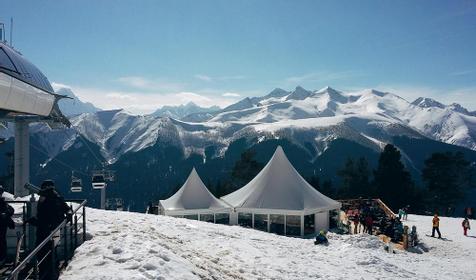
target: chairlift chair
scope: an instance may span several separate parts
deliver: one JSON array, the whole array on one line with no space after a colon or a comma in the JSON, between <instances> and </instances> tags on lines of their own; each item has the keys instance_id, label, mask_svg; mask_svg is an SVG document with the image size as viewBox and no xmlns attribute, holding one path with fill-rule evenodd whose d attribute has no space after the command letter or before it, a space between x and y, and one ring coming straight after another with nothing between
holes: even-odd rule
<instances>
[{"instance_id":1,"label":"chairlift chair","mask_svg":"<svg viewBox=\"0 0 476 280\"><path fill-rule=\"evenodd\" d=\"M74 178L71 183L71 192L82 192L82 180L77 178Z\"/></svg>"},{"instance_id":2,"label":"chairlift chair","mask_svg":"<svg viewBox=\"0 0 476 280\"><path fill-rule=\"evenodd\" d=\"M106 183L105 178L103 174L94 174L92 178L92 185L93 189L102 189L106 187Z\"/></svg>"}]
</instances>

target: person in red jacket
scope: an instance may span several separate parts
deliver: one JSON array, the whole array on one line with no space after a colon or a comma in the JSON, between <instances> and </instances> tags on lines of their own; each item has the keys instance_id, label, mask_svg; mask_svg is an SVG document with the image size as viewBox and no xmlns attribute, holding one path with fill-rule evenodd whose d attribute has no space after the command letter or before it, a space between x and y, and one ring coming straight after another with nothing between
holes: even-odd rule
<instances>
[{"instance_id":1,"label":"person in red jacket","mask_svg":"<svg viewBox=\"0 0 476 280\"><path fill-rule=\"evenodd\" d=\"M373 233L373 219L371 215L370 215L366 217L365 222L368 233L371 234Z\"/></svg>"},{"instance_id":2,"label":"person in red jacket","mask_svg":"<svg viewBox=\"0 0 476 280\"><path fill-rule=\"evenodd\" d=\"M464 231L464 235L467 236L467 232L470 228L470 224L468 218L465 218L462 223L462 226Z\"/></svg>"}]
</instances>

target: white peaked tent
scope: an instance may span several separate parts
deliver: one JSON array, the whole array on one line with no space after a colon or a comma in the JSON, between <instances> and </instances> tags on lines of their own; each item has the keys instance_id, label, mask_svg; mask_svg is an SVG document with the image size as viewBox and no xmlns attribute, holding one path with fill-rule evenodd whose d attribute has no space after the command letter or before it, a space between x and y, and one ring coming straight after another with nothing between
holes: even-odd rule
<instances>
[{"instance_id":1,"label":"white peaked tent","mask_svg":"<svg viewBox=\"0 0 476 280\"><path fill-rule=\"evenodd\" d=\"M229 216L232 209L229 205L213 196L213 194L207 189L194 168L193 169L188 178L182 187L171 197L165 200L160 200L159 205L159 213L163 215L178 217L182 217L210 222L229 224Z\"/></svg>"},{"instance_id":2,"label":"white peaked tent","mask_svg":"<svg viewBox=\"0 0 476 280\"><path fill-rule=\"evenodd\" d=\"M255 178L242 188L221 198L232 206L235 210L231 218L231 223L251 227L265 231L294 236L302 236L316 233L320 230L329 228L329 212L340 209L341 204L317 191L301 177L286 157L282 147L278 146L270 161Z\"/></svg>"}]
</instances>

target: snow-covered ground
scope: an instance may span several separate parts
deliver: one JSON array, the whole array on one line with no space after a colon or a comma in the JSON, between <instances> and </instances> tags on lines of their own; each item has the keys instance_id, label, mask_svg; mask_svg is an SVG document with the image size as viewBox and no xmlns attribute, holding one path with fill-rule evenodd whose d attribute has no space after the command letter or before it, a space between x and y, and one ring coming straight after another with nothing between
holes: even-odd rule
<instances>
[{"instance_id":1,"label":"snow-covered ground","mask_svg":"<svg viewBox=\"0 0 476 280\"><path fill-rule=\"evenodd\" d=\"M329 234L330 242L329 246L315 246L312 239L290 238L235 226L226 226L169 217L123 212L116 212L88 209L88 230L93 238L78 248L72 261L60 278L64 280L73 279L404 279L476 279L476 230L470 231L471 237L462 236L461 219L441 218L441 232L446 239L440 240L426 236L431 230L431 217L410 215L408 224L417 226L428 251L420 254L399 251L395 254L390 254L384 251L383 244L377 237L366 235L343 235ZM476 221L471 221L475 227Z\"/></svg>"}]
</instances>

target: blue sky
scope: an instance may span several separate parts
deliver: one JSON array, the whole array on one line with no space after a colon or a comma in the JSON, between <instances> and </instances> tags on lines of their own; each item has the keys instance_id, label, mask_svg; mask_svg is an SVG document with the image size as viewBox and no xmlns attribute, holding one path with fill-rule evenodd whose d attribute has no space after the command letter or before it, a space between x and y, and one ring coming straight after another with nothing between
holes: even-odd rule
<instances>
[{"instance_id":1,"label":"blue sky","mask_svg":"<svg viewBox=\"0 0 476 280\"><path fill-rule=\"evenodd\" d=\"M476 1L242 1L106 1L31 1L3 0L0 4L0 21L9 22L10 17L14 18L13 45L38 66L52 82L69 86L82 98L104 108L125 107L133 112L146 113L165 104L175 104L193 101L202 105L218 104L222 106L246 96L264 95L277 86L290 90L299 85L309 89L318 89L328 85L343 90L374 88L395 92L410 100L419 96L433 97L447 103L458 102L471 109L476 108Z\"/></svg>"}]
</instances>

